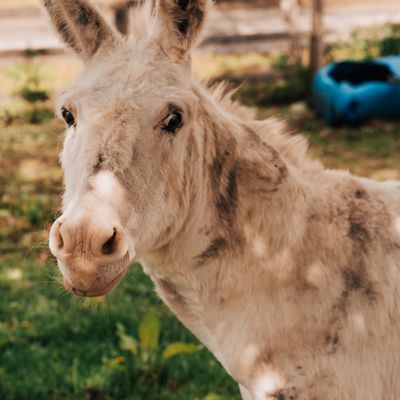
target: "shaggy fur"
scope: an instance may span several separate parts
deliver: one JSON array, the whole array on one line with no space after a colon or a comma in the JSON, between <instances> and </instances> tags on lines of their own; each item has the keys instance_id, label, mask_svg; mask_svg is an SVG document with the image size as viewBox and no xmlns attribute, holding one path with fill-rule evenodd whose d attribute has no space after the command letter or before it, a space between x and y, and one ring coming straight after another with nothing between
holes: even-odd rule
<instances>
[{"instance_id":1,"label":"shaggy fur","mask_svg":"<svg viewBox=\"0 0 400 400\"><path fill-rule=\"evenodd\" d=\"M154 11L149 10L134 19L133 37L125 40L113 33L89 4L81 0L52 0L45 3L56 28L66 43L79 54L89 55L78 81L60 97L60 104L75 113L76 125L68 129L61 159L65 176L64 214L56 224L51 238L64 278L82 284L89 264L91 277L85 281L86 287L107 283L135 258L142 261L160 296L183 323L210 349L239 384L245 400L399 400L400 391L400 182L379 183L353 176L346 172L327 170L306 156L307 144L303 137L290 135L286 126L277 120L255 121L247 111L223 96L224 88L208 89L192 77L188 61L190 48L197 38L210 3L203 0L159 0ZM118 220L129 249L129 257L108 263L96 255L92 245L98 228L92 230L92 238L87 234L100 216L106 225ZM183 125L173 134L163 131L163 121L177 109L182 113ZM60 226L72 225L75 238L67 257L63 253ZM112 190L104 194L100 182L111 182ZM68 256L79 250L79 264L74 264Z\"/></svg>"}]
</instances>

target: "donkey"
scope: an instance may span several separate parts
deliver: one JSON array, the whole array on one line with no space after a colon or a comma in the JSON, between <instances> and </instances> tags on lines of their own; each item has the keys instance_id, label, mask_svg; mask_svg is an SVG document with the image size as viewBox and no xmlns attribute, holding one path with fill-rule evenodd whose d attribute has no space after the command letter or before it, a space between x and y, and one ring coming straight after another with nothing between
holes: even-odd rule
<instances>
[{"instance_id":1,"label":"donkey","mask_svg":"<svg viewBox=\"0 0 400 400\"><path fill-rule=\"evenodd\" d=\"M289 135L287 126L276 120L255 121L251 113L232 101L221 86L211 89L191 76L190 50L198 39L210 7L210 0L158 0L153 8L144 6L133 19L132 37L123 39L93 6L84 0L41 0L61 38L84 62L83 71L73 86L59 96L58 110L67 127L61 159L65 180L62 216L55 221L50 232L50 249L58 261L66 290L80 296L99 296L111 291L123 278L133 260L140 260L154 283L158 294L177 316L210 350L239 385L244 400L400 400L400 183L393 181L380 183L357 177L345 172L327 170L307 156L307 143L302 137Z\"/></svg>"}]
</instances>

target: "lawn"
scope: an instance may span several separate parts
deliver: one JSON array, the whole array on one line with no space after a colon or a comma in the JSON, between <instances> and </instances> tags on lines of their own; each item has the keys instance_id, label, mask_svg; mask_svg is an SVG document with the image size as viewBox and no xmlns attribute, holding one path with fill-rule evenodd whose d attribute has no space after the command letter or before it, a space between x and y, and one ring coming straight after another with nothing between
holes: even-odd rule
<instances>
[{"instance_id":1,"label":"lawn","mask_svg":"<svg viewBox=\"0 0 400 400\"><path fill-rule=\"evenodd\" d=\"M60 283L56 264L47 247L47 230L58 213L62 187L57 155L60 149L63 126L51 117L54 91L63 86L76 66L64 62L56 68L47 60L38 59L33 63L40 66L40 70L28 65L0 67L0 96L4 105L0 112L0 399L10 400L59 399L234 400L240 398L236 385L210 353L180 324L155 295L151 284L138 265L133 266L127 278L113 294L95 299L77 299L67 294ZM400 122L374 122L359 128L332 128L317 120L303 103L275 106L262 102L265 106L258 107L259 117L279 116L287 121L291 129L305 134L311 143L311 156L321 159L329 168L345 168L360 175L383 179L400 177ZM50 98L30 105L22 97L24 87L35 93L48 93ZM260 96L260 87L246 86L237 96L255 106L251 99ZM231 70L230 60L238 60L235 55L219 61L217 75L224 75ZM255 57L249 60L240 63L253 71L259 60ZM58 71L58 75L50 75L46 71ZM39 76L44 71L44 78L30 79Z\"/></svg>"}]
</instances>

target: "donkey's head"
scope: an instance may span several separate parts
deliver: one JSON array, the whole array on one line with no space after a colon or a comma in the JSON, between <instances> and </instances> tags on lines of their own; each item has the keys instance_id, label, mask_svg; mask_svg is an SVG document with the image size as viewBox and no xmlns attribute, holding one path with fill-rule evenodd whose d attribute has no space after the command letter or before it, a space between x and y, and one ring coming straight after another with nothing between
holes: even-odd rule
<instances>
[{"instance_id":1,"label":"donkey's head","mask_svg":"<svg viewBox=\"0 0 400 400\"><path fill-rule=\"evenodd\" d=\"M179 226L180 213L179 208L185 202L183 186L188 184L185 169L195 140L192 133L197 111L197 99L190 73L190 49L201 31L209 4L209 0L160 0L146 12L142 11L135 18L131 40L122 38L103 18L96 9L85 0L42 0L53 24L63 40L84 62L84 69L76 83L60 96L58 109L67 126L61 161L64 172L65 188L63 203L63 214L54 224L50 233L50 249L57 258L67 289L75 294L87 296L101 295L111 290L121 281L133 259L152 249L163 245Z\"/></svg>"}]
</instances>

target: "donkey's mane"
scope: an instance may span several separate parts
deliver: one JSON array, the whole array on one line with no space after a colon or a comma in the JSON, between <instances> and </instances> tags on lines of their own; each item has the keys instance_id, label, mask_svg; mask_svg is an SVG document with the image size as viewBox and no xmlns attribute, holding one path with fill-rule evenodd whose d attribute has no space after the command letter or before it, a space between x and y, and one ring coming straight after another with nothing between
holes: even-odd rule
<instances>
[{"instance_id":1,"label":"donkey's mane","mask_svg":"<svg viewBox=\"0 0 400 400\"><path fill-rule=\"evenodd\" d=\"M160 29L159 24L156 18L153 5L153 1L144 1L142 0L140 4L130 9L129 18L129 25L130 27L128 39L135 40L135 41L146 38L152 37L154 33Z\"/></svg>"},{"instance_id":2,"label":"donkey's mane","mask_svg":"<svg viewBox=\"0 0 400 400\"><path fill-rule=\"evenodd\" d=\"M256 120L256 114L254 109L242 105L233 98L238 89L231 89L229 83L223 82L209 84L205 82L208 91L217 103L227 112L235 116L235 118L239 118L242 125L248 126L256 132L264 142L275 148L286 161L296 167L305 171L319 171L323 169L322 165L317 161L310 159L307 154L309 145L307 139L293 130L291 131L286 122L277 118L270 118L263 120Z\"/></svg>"}]
</instances>

